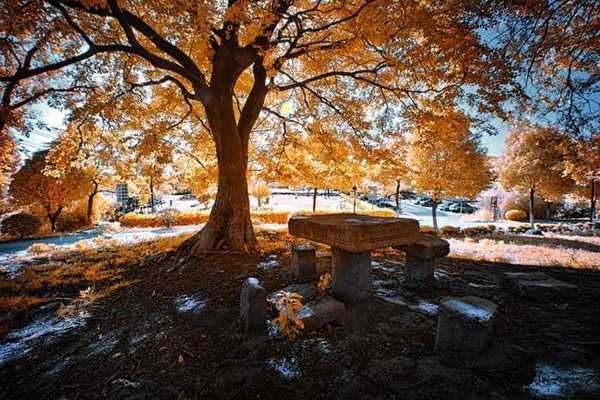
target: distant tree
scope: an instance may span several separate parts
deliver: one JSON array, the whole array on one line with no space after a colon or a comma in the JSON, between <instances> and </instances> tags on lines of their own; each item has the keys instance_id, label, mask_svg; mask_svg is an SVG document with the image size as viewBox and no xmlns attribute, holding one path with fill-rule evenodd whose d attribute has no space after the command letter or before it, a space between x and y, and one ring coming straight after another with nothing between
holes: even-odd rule
<instances>
[{"instance_id":1,"label":"distant tree","mask_svg":"<svg viewBox=\"0 0 600 400\"><path fill-rule=\"evenodd\" d=\"M276 147L274 156L271 149L256 150L256 159L263 172L258 175L266 181L276 182L292 186L307 186L312 188L313 197L312 208L314 213L317 207L317 189L322 188L333 188L346 192L350 192L353 186L359 186L364 176L364 165L367 158L356 145L356 138L349 137L344 141L340 141L319 122L315 122L307 126L308 133L289 130L285 135L286 139L280 142Z\"/></svg>"},{"instance_id":2,"label":"distant tree","mask_svg":"<svg viewBox=\"0 0 600 400\"><path fill-rule=\"evenodd\" d=\"M432 213L434 229L438 231L437 214L437 207L440 201L451 196L457 196L473 198L490 184L491 176L489 164L484 150L470 131L470 122L462 113L451 111L441 114L431 114L420 128L412 133L409 141L408 158L409 173L416 191L427 193L432 197Z\"/></svg>"},{"instance_id":3,"label":"distant tree","mask_svg":"<svg viewBox=\"0 0 600 400\"><path fill-rule=\"evenodd\" d=\"M0 227L0 231L4 234L22 239L27 236L30 236L34 234L40 229L41 225L39 218L33 215L25 213L20 213L11 215L2 220Z\"/></svg>"},{"instance_id":4,"label":"distant tree","mask_svg":"<svg viewBox=\"0 0 600 400\"><path fill-rule=\"evenodd\" d=\"M505 189L519 189L529 192L529 216L531 227L535 226L534 200L536 193L548 200L557 199L570 191L574 185L572 179L564 174L565 166L563 154L561 149L564 145L566 138L562 133L555 129L526 123L521 123L513 128L506 137L506 148L500 168L499 174L500 182Z\"/></svg>"},{"instance_id":5,"label":"distant tree","mask_svg":"<svg viewBox=\"0 0 600 400\"><path fill-rule=\"evenodd\" d=\"M400 211L400 193L401 185L409 180L409 172L406 160L407 156L407 141L399 134L392 134L390 139L384 144L380 148L375 155L377 161L374 164L369 170L368 177L370 181L381 184L385 188L394 187L395 191L395 197L396 209Z\"/></svg>"},{"instance_id":6,"label":"distant tree","mask_svg":"<svg viewBox=\"0 0 600 400\"><path fill-rule=\"evenodd\" d=\"M77 200L84 198L90 191L91 182L88 175L84 172L75 168L68 168L61 172L60 176L49 176L45 170L47 166L46 159L49 151L42 151L33 154L32 158L28 160L14 176L10 186L9 191L17 205L24 206L37 205L42 207L51 225L52 231L56 231L56 222L64 207Z\"/></svg>"},{"instance_id":7,"label":"distant tree","mask_svg":"<svg viewBox=\"0 0 600 400\"><path fill-rule=\"evenodd\" d=\"M588 190L590 203L590 221L594 220L596 208L596 202L600 192L600 133L597 133L588 139L581 138L575 141L570 141L562 148L565 155L565 167L566 171L575 181L579 185Z\"/></svg>"},{"instance_id":8,"label":"distant tree","mask_svg":"<svg viewBox=\"0 0 600 400\"><path fill-rule=\"evenodd\" d=\"M7 207L6 200L7 189L10 179L10 177L14 172L19 159L15 143L11 136L0 132L0 214L3 208Z\"/></svg>"},{"instance_id":9,"label":"distant tree","mask_svg":"<svg viewBox=\"0 0 600 400\"><path fill-rule=\"evenodd\" d=\"M126 175L130 175L128 162L132 159L127 156L127 152L122 144L113 133L102 130L89 122L78 126L70 124L66 130L62 132L48 153L46 170L47 174L59 176L65 171L74 168L87 174L91 182L90 191L87 195L86 218L86 223L91 225L95 199L100 190L112 188L118 181L127 179Z\"/></svg>"},{"instance_id":10,"label":"distant tree","mask_svg":"<svg viewBox=\"0 0 600 400\"><path fill-rule=\"evenodd\" d=\"M261 207L261 204L262 200L270 196L271 194L271 190L269 186L264 183L256 183L250 187L250 195L251 195L257 199L258 203L258 207Z\"/></svg>"}]
</instances>

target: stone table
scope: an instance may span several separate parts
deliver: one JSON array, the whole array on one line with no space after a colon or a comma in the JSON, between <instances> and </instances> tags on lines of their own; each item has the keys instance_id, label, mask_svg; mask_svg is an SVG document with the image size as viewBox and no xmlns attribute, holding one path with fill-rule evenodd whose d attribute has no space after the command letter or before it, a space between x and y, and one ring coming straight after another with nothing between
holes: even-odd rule
<instances>
[{"instance_id":1,"label":"stone table","mask_svg":"<svg viewBox=\"0 0 600 400\"><path fill-rule=\"evenodd\" d=\"M332 290L335 297L345 302L354 302L366 300L370 296L371 286L370 278L371 256L371 250L393 246L411 244L417 240L419 233L419 224L415 219L379 217L355 214L324 214L311 216L295 216L290 219L288 225L290 234L324 244L330 245L332 252Z\"/></svg>"}]
</instances>

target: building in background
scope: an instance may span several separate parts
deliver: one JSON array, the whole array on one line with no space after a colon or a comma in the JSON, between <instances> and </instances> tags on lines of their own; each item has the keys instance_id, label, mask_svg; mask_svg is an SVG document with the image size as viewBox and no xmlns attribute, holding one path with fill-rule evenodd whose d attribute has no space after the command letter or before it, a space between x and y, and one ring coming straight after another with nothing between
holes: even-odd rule
<instances>
[{"instance_id":1,"label":"building in background","mask_svg":"<svg viewBox=\"0 0 600 400\"><path fill-rule=\"evenodd\" d=\"M116 199L119 206L125 207L128 203L129 200L128 187L126 183L120 183L116 185Z\"/></svg>"}]
</instances>

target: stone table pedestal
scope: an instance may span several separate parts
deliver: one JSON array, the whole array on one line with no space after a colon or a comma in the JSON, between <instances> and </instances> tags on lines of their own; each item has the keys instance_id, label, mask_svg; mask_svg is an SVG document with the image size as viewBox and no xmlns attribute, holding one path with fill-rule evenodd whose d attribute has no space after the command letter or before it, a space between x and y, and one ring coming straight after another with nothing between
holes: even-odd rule
<instances>
[{"instance_id":1,"label":"stone table pedestal","mask_svg":"<svg viewBox=\"0 0 600 400\"><path fill-rule=\"evenodd\" d=\"M412 219L379 217L355 214L325 214L312 216L297 216L289 219L289 230L290 234L321 243L330 245L332 250L332 290L334 297L347 303L363 301L369 297L371 289L370 275L371 259L371 250L393 246L410 244L416 241L419 233L419 226L417 221Z\"/></svg>"}]
</instances>

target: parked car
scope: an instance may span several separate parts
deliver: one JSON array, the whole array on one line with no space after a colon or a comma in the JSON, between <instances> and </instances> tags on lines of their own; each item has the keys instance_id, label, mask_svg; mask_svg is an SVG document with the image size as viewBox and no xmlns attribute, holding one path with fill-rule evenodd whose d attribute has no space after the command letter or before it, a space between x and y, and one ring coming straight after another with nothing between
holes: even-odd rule
<instances>
[{"instance_id":1,"label":"parked car","mask_svg":"<svg viewBox=\"0 0 600 400\"><path fill-rule=\"evenodd\" d=\"M455 201L443 200L438 207L441 211L451 211L450 209L455 205L458 203Z\"/></svg>"},{"instance_id":2,"label":"parked car","mask_svg":"<svg viewBox=\"0 0 600 400\"><path fill-rule=\"evenodd\" d=\"M414 192L408 191L401 191L400 194L402 199L414 199L416 198L416 194Z\"/></svg>"},{"instance_id":3,"label":"parked car","mask_svg":"<svg viewBox=\"0 0 600 400\"><path fill-rule=\"evenodd\" d=\"M379 206L377 207L394 209L396 208L396 203L388 199L383 199L379 201L378 201L377 205Z\"/></svg>"},{"instance_id":4,"label":"parked car","mask_svg":"<svg viewBox=\"0 0 600 400\"><path fill-rule=\"evenodd\" d=\"M428 202L431 201L431 198L427 196L417 196L416 199L415 204L420 205L424 202Z\"/></svg>"},{"instance_id":5,"label":"parked car","mask_svg":"<svg viewBox=\"0 0 600 400\"><path fill-rule=\"evenodd\" d=\"M460 202L458 202L449 207L449 211L456 213L460 213L469 214L475 212L475 208L469 204L465 202L462 202L462 207Z\"/></svg>"},{"instance_id":6,"label":"parked car","mask_svg":"<svg viewBox=\"0 0 600 400\"><path fill-rule=\"evenodd\" d=\"M432 207L433 204L433 200L430 198L425 198L418 201L417 204L424 207Z\"/></svg>"}]
</instances>

